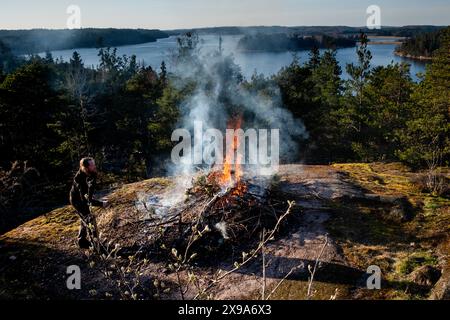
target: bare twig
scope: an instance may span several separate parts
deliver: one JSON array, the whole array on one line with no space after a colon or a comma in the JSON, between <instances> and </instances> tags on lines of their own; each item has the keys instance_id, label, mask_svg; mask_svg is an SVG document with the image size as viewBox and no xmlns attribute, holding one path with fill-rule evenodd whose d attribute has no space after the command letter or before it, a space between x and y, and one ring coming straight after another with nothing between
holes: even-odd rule
<instances>
[{"instance_id":1,"label":"bare twig","mask_svg":"<svg viewBox=\"0 0 450 320\"><path fill-rule=\"evenodd\" d=\"M266 279L266 272L265 253L265 248L263 245L261 249L262 257L262 274L263 278L262 289L262 300L265 300ZM265 241L264 240L265 229L263 229L261 240L261 241Z\"/></svg>"},{"instance_id":2,"label":"bare twig","mask_svg":"<svg viewBox=\"0 0 450 320\"><path fill-rule=\"evenodd\" d=\"M233 273L239 269L243 266L247 264L257 256L257 255L266 244L273 239L274 235L278 230L281 223L292 211L292 209L295 205L295 201L288 201L289 206L285 213L279 218L276 224L267 237L264 236L264 241L261 241L255 250L251 251L251 253L247 254L243 253L243 260L241 263L235 262L234 267L228 271L223 273L220 272L216 274L216 278L211 281L206 287L193 298L195 300L202 296L221 280Z\"/></svg>"},{"instance_id":3,"label":"bare twig","mask_svg":"<svg viewBox=\"0 0 450 320\"><path fill-rule=\"evenodd\" d=\"M275 293L282 283L295 271L299 269L304 267L304 265L302 262L301 264L290 269L290 271L285 275L283 279L281 279L270 293L265 299L265 300L269 300L271 296Z\"/></svg>"},{"instance_id":4,"label":"bare twig","mask_svg":"<svg viewBox=\"0 0 450 320\"><path fill-rule=\"evenodd\" d=\"M315 264L313 269L311 271L310 265L308 265L308 269L310 273L310 277L308 287L307 295L307 299L310 299L312 296L311 292L315 274L321 258L323 254L324 250L328 243L328 237L329 236L325 235L325 241L322 247L320 252L315 261Z\"/></svg>"}]
</instances>

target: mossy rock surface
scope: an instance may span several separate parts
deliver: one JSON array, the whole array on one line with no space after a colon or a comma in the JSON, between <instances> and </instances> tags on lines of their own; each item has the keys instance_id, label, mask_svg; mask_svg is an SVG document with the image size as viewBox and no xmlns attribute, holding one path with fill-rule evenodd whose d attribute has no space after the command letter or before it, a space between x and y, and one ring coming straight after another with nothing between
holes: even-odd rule
<instances>
[{"instance_id":1,"label":"mossy rock surface","mask_svg":"<svg viewBox=\"0 0 450 320\"><path fill-rule=\"evenodd\" d=\"M450 199L418 191L413 182L416 173L399 164L372 163L368 164L335 164L330 166L282 165L272 187L284 191L287 198L297 201L295 216L286 229L267 246L267 258L271 261L267 271L267 293L275 287L292 267L303 262L307 268L283 281L272 299L305 299L308 282L307 264L313 264L327 235L328 241L313 287L314 291L313 299L412 299L448 299L450 235ZM77 213L69 206L65 206L38 217L0 236L0 299L103 299L108 292L117 298L114 286L109 285L99 271L89 266L89 254L77 248L75 240L79 224ZM100 229L107 238L132 248L136 244L145 241L145 237L127 224L135 212L137 195L141 192L154 195L163 195L171 192L176 180L171 178L156 178L123 186L106 195L112 206L107 210L95 209ZM231 275L212 292L213 298L226 299L261 298L261 256L254 263ZM236 253L224 255L211 266L197 266L193 269L201 280L206 282L218 269L229 270L241 255L236 246ZM65 287L66 267L72 264L80 265L84 276L84 289L70 293ZM154 259L150 262L146 277L151 280L156 276L163 278L168 285L176 283L176 275L167 270L168 261ZM378 265L382 272L382 290L366 290L364 281L366 270L369 265ZM431 286L411 276L427 265L442 273L436 284ZM388 199L401 199L410 205L407 219L401 218L405 212L398 215L398 220L388 216L398 203ZM163 299L180 299L174 292L160 297Z\"/></svg>"}]
</instances>

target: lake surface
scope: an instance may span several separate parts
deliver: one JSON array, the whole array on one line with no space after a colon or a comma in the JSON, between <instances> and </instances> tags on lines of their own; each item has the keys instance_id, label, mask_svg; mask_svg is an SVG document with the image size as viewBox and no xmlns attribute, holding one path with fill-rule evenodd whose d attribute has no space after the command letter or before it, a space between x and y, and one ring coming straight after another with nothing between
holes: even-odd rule
<instances>
[{"instance_id":1,"label":"lake surface","mask_svg":"<svg viewBox=\"0 0 450 320\"><path fill-rule=\"evenodd\" d=\"M278 72L281 68L290 64L293 59L293 52L241 52L236 49L238 41L243 36L222 36L223 41L222 46L225 54L232 54L236 63L240 66L243 74L246 78L250 78L255 72L269 76ZM159 69L162 61L165 61L170 71L170 57L177 49L176 37L173 36L165 39L160 39L155 42L117 47L117 51L119 55L136 55L139 62L144 62L146 66L150 65L153 69ZM394 55L394 50L397 44L379 44L377 45L368 45L373 57L371 65L373 66L387 65L392 62L408 62L411 66L411 75L414 80L418 80L417 73L424 73L426 63L403 58ZM53 58L61 58L68 62L74 50L81 55L86 67L96 67L99 63L98 50L90 48L81 48L77 49L52 51ZM356 47L340 49L337 52L337 58L342 70L344 80L348 77L344 68L347 63L357 63ZM202 54L219 47L219 35L206 35L200 37L200 46ZM302 63L308 60L309 51L300 51L296 53ZM378 38L374 41L395 41L391 38L384 39Z\"/></svg>"}]
</instances>

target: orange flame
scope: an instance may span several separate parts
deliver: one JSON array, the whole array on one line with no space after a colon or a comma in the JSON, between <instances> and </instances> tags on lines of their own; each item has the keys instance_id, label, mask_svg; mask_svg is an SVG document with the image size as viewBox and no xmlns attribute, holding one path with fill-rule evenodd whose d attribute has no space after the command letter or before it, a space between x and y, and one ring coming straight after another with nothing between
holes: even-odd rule
<instances>
[{"instance_id":1,"label":"orange flame","mask_svg":"<svg viewBox=\"0 0 450 320\"><path fill-rule=\"evenodd\" d=\"M227 153L224 160L223 171L220 180L221 185L230 185L234 183L237 185L240 181L243 173L241 168L242 156L238 152L235 159L234 164L234 173L232 169L233 165L232 160L236 152L239 148L241 142L237 134L235 134L232 140L232 144L231 148L227 148ZM227 128L236 130L241 128L242 121L242 117L238 116L229 120L227 124Z\"/></svg>"}]
</instances>

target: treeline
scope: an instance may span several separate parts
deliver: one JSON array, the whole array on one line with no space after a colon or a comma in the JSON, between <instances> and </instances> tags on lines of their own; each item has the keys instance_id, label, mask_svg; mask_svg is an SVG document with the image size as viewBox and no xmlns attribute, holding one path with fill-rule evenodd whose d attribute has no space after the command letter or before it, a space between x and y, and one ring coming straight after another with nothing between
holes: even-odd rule
<instances>
[{"instance_id":1,"label":"treeline","mask_svg":"<svg viewBox=\"0 0 450 320\"><path fill-rule=\"evenodd\" d=\"M404 41L401 45L396 48L396 53L401 55L410 57L414 58L423 57L431 57L434 51L438 49L441 45L441 38L443 37L445 30L432 31L434 32L422 33L417 35Z\"/></svg>"},{"instance_id":2,"label":"treeline","mask_svg":"<svg viewBox=\"0 0 450 320\"><path fill-rule=\"evenodd\" d=\"M167 71L164 62L158 71L138 64L135 56L118 56L115 49L99 49L100 63L98 69L85 68L79 55L75 52L69 62L55 62L50 54L46 58L34 57L28 60L14 60L10 51L6 50L6 57L18 64L9 71L0 71L0 230L44 211L46 206L65 203L72 176L81 157L89 155L96 158L104 185L120 181L132 181L163 174L173 145L170 140L172 131L185 110L179 108L194 95L197 86L201 85L214 92L215 88L206 77L213 77L214 73L203 60L196 59L196 42L191 34L180 40L178 56L173 61L182 64L190 59L201 65L203 71L184 80ZM330 49L321 54L316 46L311 50L308 61L302 65L297 59L270 79L256 74L250 79L244 79L232 57L224 57L219 64L211 66L224 78L220 96L224 105L232 104L233 89L237 86L262 99L273 99L275 92L280 92L283 106L304 122L310 138L297 141L302 155L296 160L311 163L321 163L361 161L401 161L415 168L432 167L449 164L450 143L449 137L450 79L450 28L446 28L441 44L421 83L416 83L411 79L408 65L398 64L371 68L371 56L366 35L362 34L356 52L359 62L345 66L350 79L343 81L335 50ZM239 113L240 104L233 104L234 111Z\"/></svg>"},{"instance_id":3,"label":"treeline","mask_svg":"<svg viewBox=\"0 0 450 320\"><path fill-rule=\"evenodd\" d=\"M0 74L3 73L9 73L15 69L21 64L24 63L24 60L20 58L13 54L10 48L1 41L0 42Z\"/></svg>"},{"instance_id":4,"label":"treeline","mask_svg":"<svg viewBox=\"0 0 450 320\"><path fill-rule=\"evenodd\" d=\"M168 38L168 34L159 30L135 29L107 29L88 28L84 29L75 29L53 30L43 29L21 30L0 30L0 41L9 47L16 54L30 54L58 50L81 48L92 48L111 47L149 42L153 42L161 38Z\"/></svg>"},{"instance_id":5,"label":"treeline","mask_svg":"<svg viewBox=\"0 0 450 320\"><path fill-rule=\"evenodd\" d=\"M314 36L301 36L294 34L290 35L282 33L280 34L266 34L246 35L239 40L237 47L239 50L250 51L264 51L268 52L285 51L291 51L308 50L314 48L342 48L355 46L357 40L352 37L334 37L326 35Z\"/></svg>"},{"instance_id":6,"label":"treeline","mask_svg":"<svg viewBox=\"0 0 450 320\"><path fill-rule=\"evenodd\" d=\"M450 141L449 134L450 82L450 27L443 34L441 46L421 82L417 83L411 80L409 65L393 63L389 65L371 68L372 55L367 46L367 37L364 33L357 48L358 63L345 66L350 79L344 81L341 77L341 69L336 59L336 51L328 50L321 56L316 48L311 52L309 61L302 66L296 59L290 66L283 69L272 79L280 88L285 106L296 116L302 119L311 137L303 143L304 156L308 163L395 161L401 161L414 168L435 167L449 164Z\"/></svg>"},{"instance_id":7,"label":"treeline","mask_svg":"<svg viewBox=\"0 0 450 320\"><path fill-rule=\"evenodd\" d=\"M201 35L210 34L219 35L244 35L267 34L297 34L307 36L307 35L311 36L319 34L325 34L330 36L349 35L358 35L361 31L369 35L378 36L412 37L413 36L420 33L430 32L446 28L440 26L422 25L417 26L404 26L400 27L384 26L380 29L371 29L358 27L338 26L294 26L290 27L284 26L257 26L239 27L235 26L225 27L216 27L204 28L186 29L170 30L164 31L171 35L179 35L189 32Z\"/></svg>"},{"instance_id":8,"label":"treeline","mask_svg":"<svg viewBox=\"0 0 450 320\"><path fill-rule=\"evenodd\" d=\"M360 30L370 36L382 36L405 37L413 37L418 34L432 32L440 30L445 29L445 26L421 25L412 25L408 26L397 27L387 26L382 26L381 29L372 29L364 28ZM345 33L350 33L346 31ZM349 32L352 33L354 32Z\"/></svg>"},{"instance_id":9,"label":"treeline","mask_svg":"<svg viewBox=\"0 0 450 320\"><path fill-rule=\"evenodd\" d=\"M0 72L0 229L42 212L52 205L65 203L73 174L77 169L77 163L81 157L90 155L95 157L100 169L108 174L102 175L101 184L107 185L121 181L134 181L157 173L164 163L155 161L170 150L172 126L177 117L177 94L169 83L164 62L158 71L138 64L135 57L118 56L115 49L99 49L100 64L98 69L85 68L79 55L75 52L69 62L56 63L49 54L46 58L34 57L21 63L15 70L9 73Z\"/></svg>"}]
</instances>

